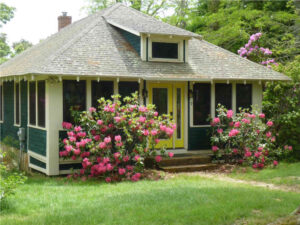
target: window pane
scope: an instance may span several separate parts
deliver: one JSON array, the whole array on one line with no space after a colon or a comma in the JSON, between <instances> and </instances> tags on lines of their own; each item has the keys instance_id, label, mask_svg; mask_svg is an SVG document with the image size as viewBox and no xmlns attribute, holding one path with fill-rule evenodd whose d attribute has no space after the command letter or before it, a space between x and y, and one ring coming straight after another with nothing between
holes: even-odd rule
<instances>
[{"instance_id":1,"label":"window pane","mask_svg":"<svg viewBox=\"0 0 300 225\"><path fill-rule=\"evenodd\" d=\"M82 111L86 110L86 81L80 81L78 82L74 80L64 80L63 83L63 118L65 122L74 122L74 121L71 115L71 108L76 111Z\"/></svg>"},{"instance_id":2,"label":"window pane","mask_svg":"<svg viewBox=\"0 0 300 225\"><path fill-rule=\"evenodd\" d=\"M153 104L156 105L156 110L159 114L160 115L164 114L168 114L168 89L166 88L153 88Z\"/></svg>"},{"instance_id":3,"label":"window pane","mask_svg":"<svg viewBox=\"0 0 300 225\"><path fill-rule=\"evenodd\" d=\"M4 120L3 119L3 116L2 111L3 113L2 99L3 98L2 85L0 85L0 121Z\"/></svg>"},{"instance_id":4,"label":"window pane","mask_svg":"<svg viewBox=\"0 0 300 225\"><path fill-rule=\"evenodd\" d=\"M211 85L209 84L199 84L199 83L194 85L193 92L193 121L194 125L206 125L210 123L207 120L209 116L211 107Z\"/></svg>"},{"instance_id":5,"label":"window pane","mask_svg":"<svg viewBox=\"0 0 300 225\"><path fill-rule=\"evenodd\" d=\"M46 103L45 94L45 81L39 81L38 84L38 126L45 127L45 101Z\"/></svg>"},{"instance_id":6,"label":"window pane","mask_svg":"<svg viewBox=\"0 0 300 225\"><path fill-rule=\"evenodd\" d=\"M92 81L92 105L93 107L97 107L98 105L98 99L102 98L103 97L106 99L111 99L111 97L114 93L114 88L113 81L103 81L99 82L95 81Z\"/></svg>"},{"instance_id":7,"label":"window pane","mask_svg":"<svg viewBox=\"0 0 300 225\"><path fill-rule=\"evenodd\" d=\"M236 107L238 112L239 110L239 108L249 108L250 110L252 103L252 85L250 84L245 84L247 85L241 84L237 84L236 87Z\"/></svg>"},{"instance_id":8,"label":"window pane","mask_svg":"<svg viewBox=\"0 0 300 225\"><path fill-rule=\"evenodd\" d=\"M15 86L15 111L16 109L15 116L15 122L16 124L20 124L20 101L19 103L20 98L19 87L19 83L16 83Z\"/></svg>"},{"instance_id":9,"label":"window pane","mask_svg":"<svg viewBox=\"0 0 300 225\"><path fill-rule=\"evenodd\" d=\"M156 42L152 42L152 57L155 58L163 58L178 59L178 43L170 43Z\"/></svg>"},{"instance_id":10,"label":"window pane","mask_svg":"<svg viewBox=\"0 0 300 225\"><path fill-rule=\"evenodd\" d=\"M217 83L216 85L215 83L215 96L216 110L219 103L220 104L224 106L228 109L232 109L232 85L230 84L221 84Z\"/></svg>"},{"instance_id":11,"label":"window pane","mask_svg":"<svg viewBox=\"0 0 300 225\"><path fill-rule=\"evenodd\" d=\"M177 128L177 139L181 139L181 88L177 88L176 99L177 99L176 103L177 107L177 118L176 122Z\"/></svg>"},{"instance_id":12,"label":"window pane","mask_svg":"<svg viewBox=\"0 0 300 225\"><path fill-rule=\"evenodd\" d=\"M30 124L32 125L36 125L36 82L30 82L29 89L29 100L30 116Z\"/></svg>"},{"instance_id":13,"label":"window pane","mask_svg":"<svg viewBox=\"0 0 300 225\"><path fill-rule=\"evenodd\" d=\"M121 96L121 100L123 103L123 98L127 96L133 96L130 94L137 92L135 91L139 91L139 83L137 82L119 82L119 93Z\"/></svg>"}]
</instances>

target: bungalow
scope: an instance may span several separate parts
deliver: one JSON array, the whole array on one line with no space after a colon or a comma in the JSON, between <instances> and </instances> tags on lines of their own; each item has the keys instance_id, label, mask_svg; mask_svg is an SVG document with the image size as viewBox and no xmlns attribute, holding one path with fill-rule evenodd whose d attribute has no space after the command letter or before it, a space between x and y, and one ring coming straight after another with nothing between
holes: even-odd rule
<instances>
[{"instance_id":1,"label":"bungalow","mask_svg":"<svg viewBox=\"0 0 300 225\"><path fill-rule=\"evenodd\" d=\"M76 166L71 162L67 163L59 160L59 139L64 136L62 121L71 121L70 107L74 106L81 111L96 105L97 99L101 97L109 98L113 94L119 93L123 97L138 90L141 103L154 103L159 113L170 113L176 121L177 129L172 139L165 143L172 152L183 152L210 149L208 132L211 126L207 121L209 114L214 118L216 106L219 102L236 112L239 107L248 107L254 104L261 108L262 96L262 86L265 81L290 79L284 75L248 60L203 40L200 35L172 26L121 4L116 4L108 8L71 24L71 18L65 13L58 18L60 31L0 66L0 140L3 141L8 136L18 140L17 132L20 127L25 129L25 143L30 167L49 175L67 174L70 168Z\"/></svg>"}]
</instances>

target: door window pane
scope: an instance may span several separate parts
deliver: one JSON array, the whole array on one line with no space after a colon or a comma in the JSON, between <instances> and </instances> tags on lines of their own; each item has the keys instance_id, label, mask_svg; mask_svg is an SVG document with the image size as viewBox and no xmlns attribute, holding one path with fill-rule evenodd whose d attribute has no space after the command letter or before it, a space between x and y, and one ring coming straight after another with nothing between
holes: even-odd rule
<instances>
[{"instance_id":1,"label":"door window pane","mask_svg":"<svg viewBox=\"0 0 300 225\"><path fill-rule=\"evenodd\" d=\"M45 81L38 81L38 126L45 127L45 105L46 101L45 96Z\"/></svg>"},{"instance_id":2,"label":"door window pane","mask_svg":"<svg viewBox=\"0 0 300 225\"><path fill-rule=\"evenodd\" d=\"M107 99L111 99L111 97L114 93L114 86L113 81L103 81L99 82L95 81L92 81L92 105L93 107L97 107L98 105L98 99L102 98L103 96L107 101Z\"/></svg>"},{"instance_id":3,"label":"door window pane","mask_svg":"<svg viewBox=\"0 0 300 225\"><path fill-rule=\"evenodd\" d=\"M74 122L74 120L71 115L71 108L76 111L82 111L86 110L86 81L80 81L78 82L74 80L64 80L63 83L63 120L66 122Z\"/></svg>"},{"instance_id":4,"label":"door window pane","mask_svg":"<svg viewBox=\"0 0 300 225\"><path fill-rule=\"evenodd\" d=\"M176 122L177 128L177 139L181 139L181 113L182 115L181 108L182 108L181 105L182 104L181 101L181 88L177 88L176 93L176 98L177 114L177 118Z\"/></svg>"},{"instance_id":5,"label":"door window pane","mask_svg":"<svg viewBox=\"0 0 300 225\"><path fill-rule=\"evenodd\" d=\"M36 125L36 82L34 81L29 83L29 102L30 114L29 118L31 126L32 125Z\"/></svg>"},{"instance_id":6,"label":"door window pane","mask_svg":"<svg viewBox=\"0 0 300 225\"><path fill-rule=\"evenodd\" d=\"M156 42L152 42L152 57L155 58L165 58L174 59L178 59L178 43L172 43Z\"/></svg>"},{"instance_id":7,"label":"door window pane","mask_svg":"<svg viewBox=\"0 0 300 225\"><path fill-rule=\"evenodd\" d=\"M211 85L209 84L202 84L199 83L194 85L193 90L193 124L196 125L206 125L210 123L207 120L209 116L211 107Z\"/></svg>"},{"instance_id":8,"label":"door window pane","mask_svg":"<svg viewBox=\"0 0 300 225\"><path fill-rule=\"evenodd\" d=\"M249 108L250 110L252 103L252 84L245 84L247 85L241 84L237 84L236 87L236 108L238 112L239 110L239 108Z\"/></svg>"},{"instance_id":9,"label":"door window pane","mask_svg":"<svg viewBox=\"0 0 300 225\"><path fill-rule=\"evenodd\" d=\"M219 103L220 104L224 106L228 109L232 109L232 85L230 84L222 84L219 83L215 84L215 96L216 110Z\"/></svg>"},{"instance_id":10,"label":"door window pane","mask_svg":"<svg viewBox=\"0 0 300 225\"><path fill-rule=\"evenodd\" d=\"M156 106L156 110L159 114L160 115L164 114L168 114L168 89L166 88L153 88L153 101L152 101L155 106Z\"/></svg>"},{"instance_id":11,"label":"door window pane","mask_svg":"<svg viewBox=\"0 0 300 225\"><path fill-rule=\"evenodd\" d=\"M19 125L20 123L20 87L19 83L16 83L15 86L15 111L16 109L15 114L15 123Z\"/></svg>"}]
</instances>

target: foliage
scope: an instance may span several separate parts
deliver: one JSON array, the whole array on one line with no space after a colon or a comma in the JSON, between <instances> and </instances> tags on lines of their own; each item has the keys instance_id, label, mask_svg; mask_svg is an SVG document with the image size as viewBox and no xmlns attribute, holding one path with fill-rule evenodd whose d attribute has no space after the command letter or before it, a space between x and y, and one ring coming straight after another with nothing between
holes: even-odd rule
<instances>
[{"instance_id":1,"label":"foliage","mask_svg":"<svg viewBox=\"0 0 300 225\"><path fill-rule=\"evenodd\" d=\"M8 60L8 56L9 56L11 52L10 47L7 42L6 35L7 34L1 33L0 34L0 64L1 64L6 61Z\"/></svg>"},{"instance_id":2,"label":"foliage","mask_svg":"<svg viewBox=\"0 0 300 225\"><path fill-rule=\"evenodd\" d=\"M15 9L14 7L10 7L3 3L0 3L0 29L4 23L5 24L13 18Z\"/></svg>"},{"instance_id":3,"label":"foliage","mask_svg":"<svg viewBox=\"0 0 300 225\"><path fill-rule=\"evenodd\" d=\"M29 48L32 47L32 43L26 40L22 39L20 41L16 42L13 43L12 47L14 50L14 54L13 52L12 57L18 54L19 54Z\"/></svg>"},{"instance_id":4,"label":"foliage","mask_svg":"<svg viewBox=\"0 0 300 225\"><path fill-rule=\"evenodd\" d=\"M4 162L5 153L3 153L0 149L0 162L1 160L0 167L0 210L8 196L12 195L15 193L15 189L21 184L23 184L26 180L27 179L23 174L16 172L11 172L6 166Z\"/></svg>"},{"instance_id":5,"label":"foliage","mask_svg":"<svg viewBox=\"0 0 300 225\"><path fill-rule=\"evenodd\" d=\"M116 0L118 1L110 0L91 0L87 1L89 2L87 7L85 7L89 14L91 14L108 7L113 4L117 2L119 2L131 7L139 11L141 11L147 14L152 16L156 16L162 11L167 9L168 7L168 1L166 0Z\"/></svg>"},{"instance_id":6,"label":"foliage","mask_svg":"<svg viewBox=\"0 0 300 225\"><path fill-rule=\"evenodd\" d=\"M269 120L266 123L265 114L260 114L255 110L250 111L246 109L241 109L240 113L233 115L233 111L225 109L222 105L217 110L217 117L213 119L212 125L213 129L213 134L211 138L213 152L217 157L222 158L229 162L235 162L244 163L250 165L254 168L263 168L264 166L273 162L275 167L278 163L278 157L292 150L292 146L278 147L275 143L277 134L273 132L273 122Z\"/></svg>"},{"instance_id":7,"label":"foliage","mask_svg":"<svg viewBox=\"0 0 300 225\"><path fill-rule=\"evenodd\" d=\"M84 176L105 178L107 182L125 179L130 179L133 181L138 181L143 171L145 157L154 156L157 162L161 161L161 156L156 156L156 151L155 147L158 143L160 138L170 138L177 126L170 120L169 115L159 115L155 110L154 105L138 106L138 96L136 92L132 97L127 97L123 99L125 104L121 105L121 101L119 101L119 96L114 96L114 102L101 98L99 101L98 111L94 108L90 108L89 112L81 112L79 118L74 121L80 121L77 126L64 122L62 126L68 130L68 138L64 139L62 145L64 146L64 150L60 152L60 156L66 158L71 158L74 160L81 157L83 169L80 170L80 175ZM164 149L161 149L161 154L165 153ZM169 156L174 156L170 153Z\"/></svg>"}]
</instances>

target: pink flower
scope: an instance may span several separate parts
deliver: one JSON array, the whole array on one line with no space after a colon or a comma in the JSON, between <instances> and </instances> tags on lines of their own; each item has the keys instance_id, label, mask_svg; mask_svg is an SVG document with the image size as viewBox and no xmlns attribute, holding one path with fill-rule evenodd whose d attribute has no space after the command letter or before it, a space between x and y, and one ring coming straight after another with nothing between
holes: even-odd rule
<instances>
[{"instance_id":1,"label":"pink flower","mask_svg":"<svg viewBox=\"0 0 300 225\"><path fill-rule=\"evenodd\" d=\"M97 120L97 123L99 126L103 124L103 121L101 120Z\"/></svg>"},{"instance_id":2,"label":"pink flower","mask_svg":"<svg viewBox=\"0 0 300 225\"><path fill-rule=\"evenodd\" d=\"M253 155L257 158L259 158L261 156L261 152L257 152Z\"/></svg>"},{"instance_id":3,"label":"pink flower","mask_svg":"<svg viewBox=\"0 0 300 225\"><path fill-rule=\"evenodd\" d=\"M171 159L174 155L174 153L170 152L169 151L168 155Z\"/></svg>"},{"instance_id":4,"label":"pink flower","mask_svg":"<svg viewBox=\"0 0 300 225\"><path fill-rule=\"evenodd\" d=\"M253 154L249 151L246 151L245 153L245 157L249 157Z\"/></svg>"},{"instance_id":5,"label":"pink flower","mask_svg":"<svg viewBox=\"0 0 300 225\"><path fill-rule=\"evenodd\" d=\"M72 128L73 125L72 124L67 122L63 122L62 125L62 126L64 129L68 129L68 130Z\"/></svg>"},{"instance_id":6,"label":"pink flower","mask_svg":"<svg viewBox=\"0 0 300 225\"><path fill-rule=\"evenodd\" d=\"M108 171L112 171L113 169L113 167L109 162L106 166L106 170Z\"/></svg>"},{"instance_id":7,"label":"pink flower","mask_svg":"<svg viewBox=\"0 0 300 225\"><path fill-rule=\"evenodd\" d=\"M69 152L74 149L73 148L71 145L66 145L65 148L66 151Z\"/></svg>"},{"instance_id":8,"label":"pink flower","mask_svg":"<svg viewBox=\"0 0 300 225\"><path fill-rule=\"evenodd\" d=\"M258 130L257 128L256 133L259 134L260 132L259 128Z\"/></svg>"},{"instance_id":9,"label":"pink flower","mask_svg":"<svg viewBox=\"0 0 300 225\"><path fill-rule=\"evenodd\" d=\"M119 168L118 171L119 175L121 175L125 174L126 170L123 168Z\"/></svg>"},{"instance_id":10,"label":"pink flower","mask_svg":"<svg viewBox=\"0 0 300 225\"><path fill-rule=\"evenodd\" d=\"M227 113L227 118L232 118L233 115L233 111L232 110L228 110Z\"/></svg>"},{"instance_id":11,"label":"pink flower","mask_svg":"<svg viewBox=\"0 0 300 225\"><path fill-rule=\"evenodd\" d=\"M240 132L240 131L236 129L232 129L229 133L229 135L228 133L229 137L233 137L239 134Z\"/></svg>"},{"instance_id":12,"label":"pink flower","mask_svg":"<svg viewBox=\"0 0 300 225\"><path fill-rule=\"evenodd\" d=\"M255 119L256 117L256 115L255 114L251 114L248 116L252 119Z\"/></svg>"},{"instance_id":13,"label":"pink flower","mask_svg":"<svg viewBox=\"0 0 300 225\"><path fill-rule=\"evenodd\" d=\"M99 148L103 149L106 148L106 143L104 142L100 142L99 144Z\"/></svg>"},{"instance_id":14,"label":"pink flower","mask_svg":"<svg viewBox=\"0 0 300 225\"><path fill-rule=\"evenodd\" d=\"M233 151L234 154L237 154L238 153L238 149L234 148Z\"/></svg>"},{"instance_id":15,"label":"pink flower","mask_svg":"<svg viewBox=\"0 0 300 225\"><path fill-rule=\"evenodd\" d=\"M74 149L73 151L75 155L80 155L81 152L80 149Z\"/></svg>"},{"instance_id":16,"label":"pink flower","mask_svg":"<svg viewBox=\"0 0 300 225\"><path fill-rule=\"evenodd\" d=\"M71 136L70 138L69 136L69 140L72 142L76 142L76 137Z\"/></svg>"},{"instance_id":17,"label":"pink flower","mask_svg":"<svg viewBox=\"0 0 300 225\"><path fill-rule=\"evenodd\" d=\"M263 147L258 147L258 151L261 151L259 152L263 151Z\"/></svg>"},{"instance_id":18,"label":"pink flower","mask_svg":"<svg viewBox=\"0 0 300 225\"><path fill-rule=\"evenodd\" d=\"M267 126L271 127L272 125L273 127L273 122L272 121L268 121L267 124Z\"/></svg>"},{"instance_id":19,"label":"pink flower","mask_svg":"<svg viewBox=\"0 0 300 225\"><path fill-rule=\"evenodd\" d=\"M167 127L164 125L160 125L160 129L161 131L165 131Z\"/></svg>"},{"instance_id":20,"label":"pink flower","mask_svg":"<svg viewBox=\"0 0 300 225\"><path fill-rule=\"evenodd\" d=\"M234 123L234 127L239 128L240 126L240 122L238 121Z\"/></svg>"},{"instance_id":21,"label":"pink flower","mask_svg":"<svg viewBox=\"0 0 300 225\"><path fill-rule=\"evenodd\" d=\"M159 155L155 157L155 161L158 162L160 162L162 159L163 158Z\"/></svg>"},{"instance_id":22,"label":"pink flower","mask_svg":"<svg viewBox=\"0 0 300 225\"><path fill-rule=\"evenodd\" d=\"M116 146L121 147L123 146L123 142L118 142L117 141Z\"/></svg>"},{"instance_id":23,"label":"pink flower","mask_svg":"<svg viewBox=\"0 0 300 225\"><path fill-rule=\"evenodd\" d=\"M285 145L284 148L286 151L288 149L288 145Z\"/></svg>"},{"instance_id":24,"label":"pink flower","mask_svg":"<svg viewBox=\"0 0 300 225\"><path fill-rule=\"evenodd\" d=\"M242 121L243 122L247 124L250 124L251 121L245 118L243 118ZM249 114L248 113L248 115L249 115Z\"/></svg>"},{"instance_id":25,"label":"pink flower","mask_svg":"<svg viewBox=\"0 0 300 225\"><path fill-rule=\"evenodd\" d=\"M105 181L108 183L110 183L112 181L110 177L106 177Z\"/></svg>"},{"instance_id":26,"label":"pink flower","mask_svg":"<svg viewBox=\"0 0 300 225\"><path fill-rule=\"evenodd\" d=\"M144 123L146 121L146 117L142 116L140 116L138 120L138 122Z\"/></svg>"},{"instance_id":27,"label":"pink flower","mask_svg":"<svg viewBox=\"0 0 300 225\"><path fill-rule=\"evenodd\" d=\"M265 118L265 114L264 113L260 113L259 116L259 118Z\"/></svg>"},{"instance_id":28,"label":"pink flower","mask_svg":"<svg viewBox=\"0 0 300 225\"><path fill-rule=\"evenodd\" d=\"M141 174L139 173L137 173L131 177L131 180L134 182L138 181L140 178Z\"/></svg>"},{"instance_id":29,"label":"pink flower","mask_svg":"<svg viewBox=\"0 0 300 225\"><path fill-rule=\"evenodd\" d=\"M215 152L219 150L218 146L212 146L212 151Z\"/></svg>"},{"instance_id":30,"label":"pink flower","mask_svg":"<svg viewBox=\"0 0 300 225\"><path fill-rule=\"evenodd\" d=\"M292 146L288 146L288 148L291 152L293 149L293 147Z\"/></svg>"},{"instance_id":31,"label":"pink flower","mask_svg":"<svg viewBox=\"0 0 300 225\"><path fill-rule=\"evenodd\" d=\"M128 171L132 171L133 170L133 166L129 165L127 165L126 168Z\"/></svg>"},{"instance_id":32,"label":"pink flower","mask_svg":"<svg viewBox=\"0 0 300 225\"><path fill-rule=\"evenodd\" d=\"M77 132L79 132L83 129L79 126L75 126L74 130Z\"/></svg>"},{"instance_id":33,"label":"pink flower","mask_svg":"<svg viewBox=\"0 0 300 225\"><path fill-rule=\"evenodd\" d=\"M111 137L107 136L109 137L105 137L104 140L104 142L107 144L111 142Z\"/></svg>"},{"instance_id":34,"label":"pink flower","mask_svg":"<svg viewBox=\"0 0 300 225\"><path fill-rule=\"evenodd\" d=\"M165 131L168 136L172 136L174 132L175 131L171 128L167 127Z\"/></svg>"},{"instance_id":35,"label":"pink flower","mask_svg":"<svg viewBox=\"0 0 300 225\"><path fill-rule=\"evenodd\" d=\"M122 136L118 135L116 136L115 137L115 141L117 142L121 141L121 137Z\"/></svg>"},{"instance_id":36,"label":"pink flower","mask_svg":"<svg viewBox=\"0 0 300 225\"><path fill-rule=\"evenodd\" d=\"M158 131L156 129L152 129L154 130L151 130L151 135L154 136L158 134Z\"/></svg>"},{"instance_id":37,"label":"pink flower","mask_svg":"<svg viewBox=\"0 0 300 225\"><path fill-rule=\"evenodd\" d=\"M234 122L232 120L229 124L230 127L234 126Z\"/></svg>"},{"instance_id":38,"label":"pink flower","mask_svg":"<svg viewBox=\"0 0 300 225\"><path fill-rule=\"evenodd\" d=\"M86 136L86 132L78 132L77 135L82 138L84 138Z\"/></svg>"},{"instance_id":39,"label":"pink flower","mask_svg":"<svg viewBox=\"0 0 300 225\"><path fill-rule=\"evenodd\" d=\"M156 117L158 116L158 112L156 110L154 113L155 118Z\"/></svg>"},{"instance_id":40,"label":"pink flower","mask_svg":"<svg viewBox=\"0 0 300 225\"><path fill-rule=\"evenodd\" d=\"M96 108L92 107L90 107L89 110L90 113L96 112Z\"/></svg>"},{"instance_id":41,"label":"pink flower","mask_svg":"<svg viewBox=\"0 0 300 225\"><path fill-rule=\"evenodd\" d=\"M277 166L278 165L278 161L274 160L273 163L274 166Z\"/></svg>"},{"instance_id":42,"label":"pink flower","mask_svg":"<svg viewBox=\"0 0 300 225\"><path fill-rule=\"evenodd\" d=\"M100 135L95 135L94 138L95 141L99 141L100 139Z\"/></svg>"},{"instance_id":43,"label":"pink flower","mask_svg":"<svg viewBox=\"0 0 300 225\"><path fill-rule=\"evenodd\" d=\"M127 155L123 157L123 161L126 162L130 161L129 160L129 156Z\"/></svg>"},{"instance_id":44,"label":"pink flower","mask_svg":"<svg viewBox=\"0 0 300 225\"><path fill-rule=\"evenodd\" d=\"M140 156L139 155L135 155L134 159L135 161L139 161L140 160Z\"/></svg>"},{"instance_id":45,"label":"pink flower","mask_svg":"<svg viewBox=\"0 0 300 225\"><path fill-rule=\"evenodd\" d=\"M76 156L74 155L70 158L72 158L72 160L76 160Z\"/></svg>"},{"instance_id":46,"label":"pink flower","mask_svg":"<svg viewBox=\"0 0 300 225\"><path fill-rule=\"evenodd\" d=\"M219 128L218 130L217 128L217 131L219 134L223 133L223 129Z\"/></svg>"},{"instance_id":47,"label":"pink flower","mask_svg":"<svg viewBox=\"0 0 300 225\"><path fill-rule=\"evenodd\" d=\"M220 119L217 117L216 116L213 120L213 122L217 124L218 123L220 123Z\"/></svg>"},{"instance_id":48,"label":"pink flower","mask_svg":"<svg viewBox=\"0 0 300 225\"><path fill-rule=\"evenodd\" d=\"M172 129L175 130L176 130L177 126L176 124L172 124Z\"/></svg>"},{"instance_id":49,"label":"pink flower","mask_svg":"<svg viewBox=\"0 0 300 225\"><path fill-rule=\"evenodd\" d=\"M121 156L120 152L116 152L115 154L114 152L114 158L116 159L120 157Z\"/></svg>"},{"instance_id":50,"label":"pink flower","mask_svg":"<svg viewBox=\"0 0 300 225\"><path fill-rule=\"evenodd\" d=\"M276 141L276 137L274 135L271 139L271 142L275 142Z\"/></svg>"},{"instance_id":51,"label":"pink flower","mask_svg":"<svg viewBox=\"0 0 300 225\"><path fill-rule=\"evenodd\" d=\"M155 139L155 143L158 144L160 141L160 139Z\"/></svg>"},{"instance_id":52,"label":"pink flower","mask_svg":"<svg viewBox=\"0 0 300 225\"><path fill-rule=\"evenodd\" d=\"M147 112L147 107L143 106L140 106L139 109L140 112Z\"/></svg>"},{"instance_id":53,"label":"pink flower","mask_svg":"<svg viewBox=\"0 0 300 225\"><path fill-rule=\"evenodd\" d=\"M254 164L252 165L253 169L256 169L258 166L258 164Z\"/></svg>"},{"instance_id":54,"label":"pink flower","mask_svg":"<svg viewBox=\"0 0 300 225\"><path fill-rule=\"evenodd\" d=\"M145 129L142 131L142 133L144 136L148 136L149 135L149 131Z\"/></svg>"},{"instance_id":55,"label":"pink flower","mask_svg":"<svg viewBox=\"0 0 300 225\"><path fill-rule=\"evenodd\" d=\"M272 134L270 131L266 133L266 135L269 139L272 135Z\"/></svg>"},{"instance_id":56,"label":"pink flower","mask_svg":"<svg viewBox=\"0 0 300 225\"><path fill-rule=\"evenodd\" d=\"M121 117L115 116L117 117L114 117L115 122L118 123L121 121Z\"/></svg>"}]
</instances>

